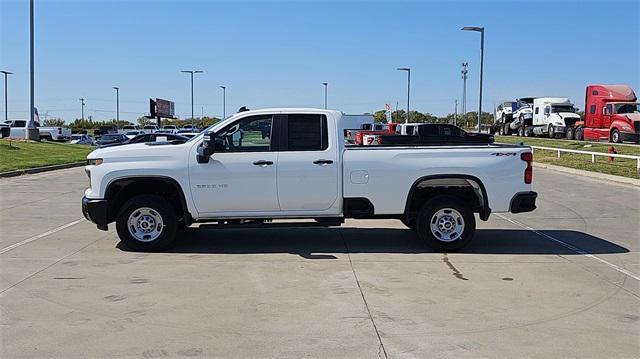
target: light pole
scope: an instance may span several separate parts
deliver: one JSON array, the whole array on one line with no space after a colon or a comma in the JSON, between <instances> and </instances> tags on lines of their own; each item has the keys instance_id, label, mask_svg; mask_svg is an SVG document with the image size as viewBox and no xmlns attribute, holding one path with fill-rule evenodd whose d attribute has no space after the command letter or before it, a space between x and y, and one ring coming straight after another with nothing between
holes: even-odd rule
<instances>
[{"instance_id":1,"label":"light pole","mask_svg":"<svg viewBox=\"0 0 640 359\"><path fill-rule=\"evenodd\" d=\"M458 110L457 112L458 106L458 101L459 100L455 99L455 103L454 118L454 126L458 125L457 124L457 118Z\"/></svg>"},{"instance_id":2,"label":"light pole","mask_svg":"<svg viewBox=\"0 0 640 359\"><path fill-rule=\"evenodd\" d=\"M225 119L226 117L226 86L220 86L220 87L223 91L223 112L222 119Z\"/></svg>"},{"instance_id":3,"label":"light pole","mask_svg":"<svg viewBox=\"0 0 640 359\"><path fill-rule=\"evenodd\" d=\"M84 120L84 113L85 101L84 103L85 99L83 98L78 99L81 101L81 119Z\"/></svg>"},{"instance_id":4,"label":"light pole","mask_svg":"<svg viewBox=\"0 0 640 359\"><path fill-rule=\"evenodd\" d=\"M480 32L481 36L480 53L480 81L479 100L478 121L478 132L481 132L481 124L482 104L482 100L483 78L483 63L484 41L484 27L464 27L460 30L467 31L473 31Z\"/></svg>"},{"instance_id":5,"label":"light pole","mask_svg":"<svg viewBox=\"0 0 640 359\"><path fill-rule=\"evenodd\" d=\"M8 88L7 83L8 79L8 75L13 74L12 72L2 70L0 73L4 73L4 88L5 116L5 121L9 120L8 119Z\"/></svg>"},{"instance_id":6,"label":"light pole","mask_svg":"<svg viewBox=\"0 0 640 359\"><path fill-rule=\"evenodd\" d=\"M115 87L115 85L113 88L116 92L116 121L119 122L119 87Z\"/></svg>"},{"instance_id":7,"label":"light pole","mask_svg":"<svg viewBox=\"0 0 640 359\"><path fill-rule=\"evenodd\" d=\"M183 70L180 72L184 73L188 73L190 74L191 82L191 117L192 127L194 124L194 85L193 87L194 81L194 74L200 73L204 72L200 70Z\"/></svg>"},{"instance_id":8,"label":"light pole","mask_svg":"<svg viewBox=\"0 0 640 359\"><path fill-rule=\"evenodd\" d=\"M463 62L462 64L462 68L461 73L463 81L463 87L462 108L462 115L466 114L466 83L468 76L467 77L468 71L468 62Z\"/></svg>"},{"instance_id":9,"label":"light pole","mask_svg":"<svg viewBox=\"0 0 640 359\"><path fill-rule=\"evenodd\" d=\"M25 134L26 139L39 141L39 131L36 127L34 118L35 116L34 83L34 14L34 0L30 0L30 119L28 123L27 130Z\"/></svg>"},{"instance_id":10,"label":"light pole","mask_svg":"<svg viewBox=\"0 0 640 359\"><path fill-rule=\"evenodd\" d=\"M410 68L397 68L397 70L402 71L406 71L407 73L407 113L405 121L405 123L408 123L410 119Z\"/></svg>"},{"instance_id":11,"label":"light pole","mask_svg":"<svg viewBox=\"0 0 640 359\"><path fill-rule=\"evenodd\" d=\"M327 103L328 95L328 84L327 82L323 82L324 90L324 108L327 109L328 107Z\"/></svg>"}]
</instances>

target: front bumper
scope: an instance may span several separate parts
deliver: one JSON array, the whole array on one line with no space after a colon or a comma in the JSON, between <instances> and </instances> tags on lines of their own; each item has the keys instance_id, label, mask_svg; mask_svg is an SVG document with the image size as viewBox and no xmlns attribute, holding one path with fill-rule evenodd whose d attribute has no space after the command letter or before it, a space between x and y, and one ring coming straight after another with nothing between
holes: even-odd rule
<instances>
[{"instance_id":1,"label":"front bumper","mask_svg":"<svg viewBox=\"0 0 640 359\"><path fill-rule=\"evenodd\" d=\"M528 192L524 192L518 193L512 198L510 206L510 212L515 213L530 212L536 209L536 203L537 193L532 191Z\"/></svg>"},{"instance_id":2,"label":"front bumper","mask_svg":"<svg viewBox=\"0 0 640 359\"><path fill-rule=\"evenodd\" d=\"M640 133L620 132L620 137L623 142L627 142L640 143Z\"/></svg>"},{"instance_id":3,"label":"front bumper","mask_svg":"<svg viewBox=\"0 0 640 359\"><path fill-rule=\"evenodd\" d=\"M85 218L90 221L96 224L98 229L106 231L108 228L108 219L107 214L108 208L108 204L107 200L95 199L90 199L86 197L83 197L82 202L82 211Z\"/></svg>"}]
</instances>

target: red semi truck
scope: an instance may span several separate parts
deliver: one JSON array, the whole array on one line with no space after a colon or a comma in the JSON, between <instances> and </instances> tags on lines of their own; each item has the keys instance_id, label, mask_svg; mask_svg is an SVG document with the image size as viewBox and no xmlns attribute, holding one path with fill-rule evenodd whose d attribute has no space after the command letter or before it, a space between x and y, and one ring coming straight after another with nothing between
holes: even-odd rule
<instances>
[{"instance_id":1,"label":"red semi truck","mask_svg":"<svg viewBox=\"0 0 640 359\"><path fill-rule=\"evenodd\" d=\"M640 106L637 102L636 93L627 85L588 85L586 89L585 108L585 120L576 123L574 130L568 130L566 134L568 139L599 141L603 140L616 143L625 142L640 143Z\"/></svg>"}]
</instances>

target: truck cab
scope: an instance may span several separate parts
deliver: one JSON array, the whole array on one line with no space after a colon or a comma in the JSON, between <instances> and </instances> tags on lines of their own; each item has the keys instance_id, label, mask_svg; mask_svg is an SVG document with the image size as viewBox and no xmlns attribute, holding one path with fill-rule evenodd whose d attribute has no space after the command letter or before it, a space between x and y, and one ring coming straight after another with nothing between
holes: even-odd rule
<instances>
[{"instance_id":1,"label":"truck cab","mask_svg":"<svg viewBox=\"0 0 640 359\"><path fill-rule=\"evenodd\" d=\"M617 143L625 141L638 143L640 140L640 107L637 101L636 95L630 87L625 85L588 85L586 91L586 95L585 102L586 106L585 115L585 123L584 127L580 129L585 140L593 140L598 141L602 140Z\"/></svg>"},{"instance_id":2,"label":"truck cab","mask_svg":"<svg viewBox=\"0 0 640 359\"><path fill-rule=\"evenodd\" d=\"M576 122L580 121L580 117L576 112L575 108L568 98L545 97L533 99L533 134L540 136L547 136L551 138L558 137L564 137L568 128L573 128Z\"/></svg>"}]
</instances>

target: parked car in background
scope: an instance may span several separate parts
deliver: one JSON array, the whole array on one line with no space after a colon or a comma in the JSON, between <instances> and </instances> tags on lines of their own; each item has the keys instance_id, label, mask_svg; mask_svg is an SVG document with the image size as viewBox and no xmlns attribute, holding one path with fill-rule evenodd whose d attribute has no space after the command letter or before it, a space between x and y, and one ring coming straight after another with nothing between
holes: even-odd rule
<instances>
[{"instance_id":1,"label":"parked car in background","mask_svg":"<svg viewBox=\"0 0 640 359\"><path fill-rule=\"evenodd\" d=\"M97 146L100 147L107 147L121 145L125 143L129 140L129 138L123 134L106 134L102 136L96 141Z\"/></svg>"},{"instance_id":2,"label":"parked car in background","mask_svg":"<svg viewBox=\"0 0 640 359\"><path fill-rule=\"evenodd\" d=\"M132 131L129 131L123 134L129 139L131 139L137 136L145 133L144 131L140 130L136 130Z\"/></svg>"},{"instance_id":3,"label":"parked car in background","mask_svg":"<svg viewBox=\"0 0 640 359\"><path fill-rule=\"evenodd\" d=\"M120 130L119 128L118 133L123 134L127 132L133 131L137 131L141 130L139 126L132 124L131 124L123 126Z\"/></svg>"},{"instance_id":4,"label":"parked car in background","mask_svg":"<svg viewBox=\"0 0 640 359\"><path fill-rule=\"evenodd\" d=\"M173 125L166 125L162 127L161 131L165 133L178 133L176 132L180 129L177 126Z\"/></svg>"},{"instance_id":5,"label":"parked car in background","mask_svg":"<svg viewBox=\"0 0 640 359\"><path fill-rule=\"evenodd\" d=\"M72 134L70 142L70 144L92 145L95 145L95 139L91 136L87 134Z\"/></svg>"},{"instance_id":6,"label":"parked car in background","mask_svg":"<svg viewBox=\"0 0 640 359\"><path fill-rule=\"evenodd\" d=\"M154 133L147 133L145 134L141 134L127 141L127 144L137 143L158 142L163 142L182 143L187 142L190 138L180 135L176 134Z\"/></svg>"},{"instance_id":7,"label":"parked car in background","mask_svg":"<svg viewBox=\"0 0 640 359\"><path fill-rule=\"evenodd\" d=\"M190 132L194 132L198 133L200 132L196 125L185 125L180 129L183 130L189 130Z\"/></svg>"},{"instance_id":8,"label":"parked car in background","mask_svg":"<svg viewBox=\"0 0 640 359\"><path fill-rule=\"evenodd\" d=\"M103 125L105 126L100 126L99 128L94 130L94 137L97 138L101 137L102 135L109 134L114 134L118 133L118 128L114 125Z\"/></svg>"},{"instance_id":9,"label":"parked car in background","mask_svg":"<svg viewBox=\"0 0 640 359\"><path fill-rule=\"evenodd\" d=\"M0 123L0 138L10 137L10 127L9 125L4 123Z\"/></svg>"},{"instance_id":10,"label":"parked car in background","mask_svg":"<svg viewBox=\"0 0 640 359\"><path fill-rule=\"evenodd\" d=\"M145 125L143 128L143 132L146 133L154 133L160 129L158 126L154 125Z\"/></svg>"},{"instance_id":11,"label":"parked car in background","mask_svg":"<svg viewBox=\"0 0 640 359\"><path fill-rule=\"evenodd\" d=\"M40 138L44 140L55 141L63 141L67 140L71 138L71 129L63 127L41 127L37 122L35 126L39 129ZM7 137L16 138L25 138L27 127L28 120L17 119L19 120L8 120L4 123L10 127L9 136Z\"/></svg>"}]
</instances>

